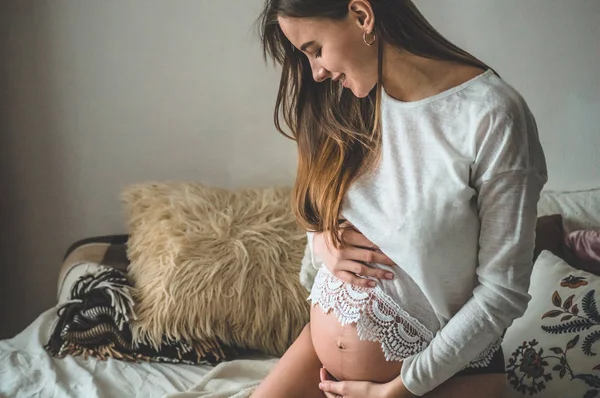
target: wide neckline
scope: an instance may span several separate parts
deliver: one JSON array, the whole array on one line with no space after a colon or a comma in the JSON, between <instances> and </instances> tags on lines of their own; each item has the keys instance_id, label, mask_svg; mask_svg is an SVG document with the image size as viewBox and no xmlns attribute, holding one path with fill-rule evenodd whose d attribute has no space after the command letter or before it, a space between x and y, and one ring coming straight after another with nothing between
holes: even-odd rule
<instances>
[{"instance_id":1,"label":"wide neckline","mask_svg":"<svg viewBox=\"0 0 600 398\"><path fill-rule=\"evenodd\" d=\"M388 94L384 87L382 87L382 97L396 106L409 107L413 107L427 104L441 99L456 93L466 88L479 80L484 78L494 73L492 69L487 69L487 70L472 78L458 85L446 90L431 96L424 98L420 100L407 102L405 101L398 100Z\"/></svg>"}]
</instances>

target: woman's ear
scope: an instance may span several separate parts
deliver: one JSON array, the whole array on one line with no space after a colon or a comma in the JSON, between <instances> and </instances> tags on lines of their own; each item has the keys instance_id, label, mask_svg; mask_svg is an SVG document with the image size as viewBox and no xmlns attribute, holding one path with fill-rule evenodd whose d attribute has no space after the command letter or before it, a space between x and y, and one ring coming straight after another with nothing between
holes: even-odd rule
<instances>
[{"instance_id":1,"label":"woman's ear","mask_svg":"<svg viewBox=\"0 0 600 398\"><path fill-rule=\"evenodd\" d=\"M351 0L349 4L349 9L350 17L354 19L354 20L362 31L371 32L373 31L375 18L373 10L371 5L368 0Z\"/></svg>"}]
</instances>

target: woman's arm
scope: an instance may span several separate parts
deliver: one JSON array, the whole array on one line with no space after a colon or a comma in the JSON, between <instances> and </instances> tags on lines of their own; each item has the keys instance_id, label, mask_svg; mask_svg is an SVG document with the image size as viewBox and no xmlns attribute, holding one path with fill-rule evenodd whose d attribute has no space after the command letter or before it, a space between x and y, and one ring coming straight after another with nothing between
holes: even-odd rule
<instances>
[{"instance_id":1,"label":"woman's arm","mask_svg":"<svg viewBox=\"0 0 600 398\"><path fill-rule=\"evenodd\" d=\"M501 112L488 118L489 123L478 136L476 158L472 168L471 184L477 192L477 200L480 223L479 251L478 256L479 265L476 271L478 285L474 290L472 298L459 310L439 332L424 351L406 359L402 369L402 380L407 389L417 396L421 396L435 388L465 368L492 344L496 342L513 321L525 312L530 297L528 293L529 281L532 268L537 208L540 192L547 180L545 159L538 137L535 121L523 101L521 109Z\"/></svg>"}]
</instances>

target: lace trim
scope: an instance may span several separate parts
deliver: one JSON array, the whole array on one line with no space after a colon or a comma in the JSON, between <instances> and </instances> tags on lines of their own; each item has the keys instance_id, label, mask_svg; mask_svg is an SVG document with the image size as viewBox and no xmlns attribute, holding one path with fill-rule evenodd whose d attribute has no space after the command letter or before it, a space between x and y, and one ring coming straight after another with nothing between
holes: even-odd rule
<instances>
[{"instance_id":1,"label":"lace trim","mask_svg":"<svg viewBox=\"0 0 600 398\"><path fill-rule=\"evenodd\" d=\"M424 350L433 338L432 332L401 308L379 287L371 288L358 287L341 281L329 273L325 272L318 272L311 293L308 299L313 305L318 304L325 313L332 310L342 325L356 323L358 336L362 340L376 341L380 343L387 361L399 361Z\"/></svg>"},{"instance_id":2,"label":"lace trim","mask_svg":"<svg viewBox=\"0 0 600 398\"><path fill-rule=\"evenodd\" d=\"M485 368L489 366L493 358L495 353L501 348L502 339L501 337L491 344L473 361L468 364L465 368Z\"/></svg>"}]
</instances>

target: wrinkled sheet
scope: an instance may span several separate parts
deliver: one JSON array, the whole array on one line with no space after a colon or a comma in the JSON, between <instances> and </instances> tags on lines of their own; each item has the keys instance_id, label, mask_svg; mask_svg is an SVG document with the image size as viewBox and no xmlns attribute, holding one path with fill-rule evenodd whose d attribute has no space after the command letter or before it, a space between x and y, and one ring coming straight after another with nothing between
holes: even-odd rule
<instances>
[{"instance_id":1,"label":"wrinkled sheet","mask_svg":"<svg viewBox=\"0 0 600 398\"><path fill-rule=\"evenodd\" d=\"M259 383L265 377L278 361L278 359L273 358L271 359L255 359L239 360L222 363L217 366L210 372L205 375L200 382L186 392L167 395L167 398L248 398Z\"/></svg>"},{"instance_id":2,"label":"wrinkled sheet","mask_svg":"<svg viewBox=\"0 0 600 398\"><path fill-rule=\"evenodd\" d=\"M0 397L5 398L13 397L74 398L145 397L200 397L204 398L239 397L247 397L253 387L258 384L275 363L276 359L261 358L240 359L223 363L215 367L204 365L195 366L152 363L132 363L115 360L100 361L93 358L69 357L62 359L53 358L47 354L43 347L48 340L53 324L56 319L56 309L52 308L42 314L23 331L12 339L0 341Z\"/></svg>"}]
</instances>

